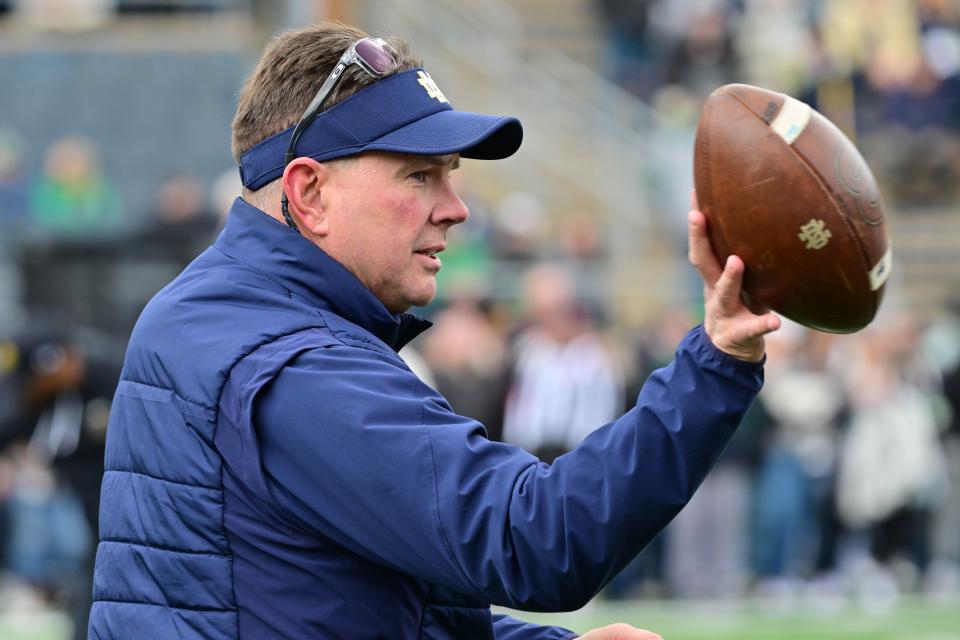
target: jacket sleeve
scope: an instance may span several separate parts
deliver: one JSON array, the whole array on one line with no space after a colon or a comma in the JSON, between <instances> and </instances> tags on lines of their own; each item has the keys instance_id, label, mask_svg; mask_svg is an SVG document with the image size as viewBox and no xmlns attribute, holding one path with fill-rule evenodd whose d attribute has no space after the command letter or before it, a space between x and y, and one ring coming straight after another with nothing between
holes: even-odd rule
<instances>
[{"instance_id":1,"label":"jacket sleeve","mask_svg":"<svg viewBox=\"0 0 960 640\"><path fill-rule=\"evenodd\" d=\"M578 633L559 627L543 626L525 622L506 615L493 614L494 636L496 640L571 640L578 637Z\"/></svg>"},{"instance_id":2,"label":"jacket sleeve","mask_svg":"<svg viewBox=\"0 0 960 640\"><path fill-rule=\"evenodd\" d=\"M293 359L253 401L253 420L271 500L300 525L386 567L488 602L524 610L572 610L584 605L664 527L687 502L721 452L762 383L762 365L738 361L713 347L702 328L695 328L682 342L671 365L652 373L632 410L588 436L577 448L548 465L519 448L487 440L482 424L454 413L444 399L420 381L397 359L371 349L340 345L306 351Z\"/></svg>"}]
</instances>

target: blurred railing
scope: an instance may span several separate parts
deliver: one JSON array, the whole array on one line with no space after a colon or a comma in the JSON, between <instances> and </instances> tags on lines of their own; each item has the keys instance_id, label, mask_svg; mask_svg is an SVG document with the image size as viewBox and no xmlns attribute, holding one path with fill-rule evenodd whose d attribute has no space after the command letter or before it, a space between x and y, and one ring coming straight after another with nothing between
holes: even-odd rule
<instances>
[{"instance_id":1,"label":"blurred railing","mask_svg":"<svg viewBox=\"0 0 960 640\"><path fill-rule=\"evenodd\" d=\"M447 0L411 0L399 3L386 0L367 0L365 23L379 29L401 33L414 43L416 51L424 56L432 74L459 103L517 114L525 125L524 157L585 195L620 220L645 230L651 220L641 179L646 170L642 142L656 117L652 110L623 90L557 50L522 51L522 21L511 6L497 0L464 3Z\"/></svg>"},{"instance_id":2,"label":"blurred railing","mask_svg":"<svg viewBox=\"0 0 960 640\"><path fill-rule=\"evenodd\" d=\"M610 252L605 291L598 292L633 317L648 307L676 302L689 294L683 270L677 269L678 253L663 244L663 222L653 214L654 198L660 186L652 176L664 172L656 146L661 122L658 113L632 95L556 49L525 46L523 20L512 6L500 0L461 2L451 0L367 0L354 11L359 23L370 32L403 35L423 58L433 77L460 108L515 115L522 120L525 131L523 151L516 157L481 167L471 166L471 176L490 174L484 192L502 195L513 190L528 191L540 197L552 217L589 213L603 230ZM679 214L687 202L677 204Z\"/></svg>"},{"instance_id":3,"label":"blurred railing","mask_svg":"<svg viewBox=\"0 0 960 640\"><path fill-rule=\"evenodd\" d=\"M602 289L591 293L613 304L619 314L629 320L646 314L652 308L688 300L697 282L683 264L682 239L684 222L682 185L690 179L693 132L673 129L649 106L564 53L525 32L524 17L533 30L538 10L561 12L576 8L568 2L541 2L542 8L522 6L523 14L505 0L366 0L357 14L367 28L408 37L438 82L461 108L515 114L524 122L525 140L520 156L480 169L496 174L494 189L528 191L542 198L551 217L588 210L604 228L610 253ZM955 300L960 274L956 267L955 232L958 222L956 211L912 211L913 206L910 211L891 211L890 229L895 239L896 272L886 306L913 309L927 316L938 314ZM557 22L564 23L557 15L545 15Z\"/></svg>"}]
</instances>

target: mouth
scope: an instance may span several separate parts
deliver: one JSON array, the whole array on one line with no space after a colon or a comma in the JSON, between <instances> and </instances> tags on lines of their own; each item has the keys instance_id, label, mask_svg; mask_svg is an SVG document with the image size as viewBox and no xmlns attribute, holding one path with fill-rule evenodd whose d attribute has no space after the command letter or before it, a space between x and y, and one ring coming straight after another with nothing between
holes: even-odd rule
<instances>
[{"instance_id":1,"label":"mouth","mask_svg":"<svg viewBox=\"0 0 960 640\"><path fill-rule=\"evenodd\" d=\"M429 267L435 270L439 270L441 266L441 259L436 255L445 249L445 244L438 244L425 247L414 251L415 254L422 256Z\"/></svg>"}]
</instances>

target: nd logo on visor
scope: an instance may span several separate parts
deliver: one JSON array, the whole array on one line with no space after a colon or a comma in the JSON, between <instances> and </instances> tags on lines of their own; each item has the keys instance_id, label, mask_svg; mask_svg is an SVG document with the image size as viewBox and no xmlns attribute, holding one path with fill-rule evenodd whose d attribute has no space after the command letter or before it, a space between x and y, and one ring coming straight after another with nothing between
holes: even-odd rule
<instances>
[{"instance_id":1,"label":"nd logo on visor","mask_svg":"<svg viewBox=\"0 0 960 640\"><path fill-rule=\"evenodd\" d=\"M433 79L424 71L417 71L418 82L425 90L430 98L436 99L442 103L448 103L448 101Z\"/></svg>"}]
</instances>

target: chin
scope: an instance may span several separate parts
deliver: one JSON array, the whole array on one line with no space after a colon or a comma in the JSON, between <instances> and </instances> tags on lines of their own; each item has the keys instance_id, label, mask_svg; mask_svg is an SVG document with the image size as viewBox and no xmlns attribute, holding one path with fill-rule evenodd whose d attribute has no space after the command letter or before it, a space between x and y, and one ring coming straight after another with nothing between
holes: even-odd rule
<instances>
[{"instance_id":1,"label":"chin","mask_svg":"<svg viewBox=\"0 0 960 640\"><path fill-rule=\"evenodd\" d=\"M387 296L377 295L391 313L402 313L407 311L412 307L423 307L428 305L435 299L437 292L436 280L431 278L429 282L421 282L422 286L412 287L395 286L385 290L392 295Z\"/></svg>"},{"instance_id":2,"label":"chin","mask_svg":"<svg viewBox=\"0 0 960 640\"><path fill-rule=\"evenodd\" d=\"M401 300L395 300L384 304L389 311L395 314L408 312L411 307L424 307L430 304L435 299L435 292L429 295L411 297Z\"/></svg>"},{"instance_id":3,"label":"chin","mask_svg":"<svg viewBox=\"0 0 960 640\"><path fill-rule=\"evenodd\" d=\"M414 307L424 307L430 304L434 299L436 295L429 295L431 296L420 298L412 302L409 306Z\"/></svg>"},{"instance_id":4,"label":"chin","mask_svg":"<svg viewBox=\"0 0 960 640\"><path fill-rule=\"evenodd\" d=\"M424 307L430 304L436 298L436 290L435 288L428 293L413 297L409 301L409 306L416 307Z\"/></svg>"}]
</instances>

